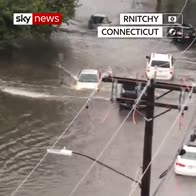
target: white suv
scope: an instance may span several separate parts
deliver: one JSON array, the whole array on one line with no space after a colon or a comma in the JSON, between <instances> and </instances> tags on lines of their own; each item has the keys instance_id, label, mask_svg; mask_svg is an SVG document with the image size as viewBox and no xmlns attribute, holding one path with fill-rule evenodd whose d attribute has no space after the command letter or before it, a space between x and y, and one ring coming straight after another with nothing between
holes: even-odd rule
<instances>
[{"instance_id":1,"label":"white suv","mask_svg":"<svg viewBox=\"0 0 196 196\"><path fill-rule=\"evenodd\" d=\"M166 54L152 53L151 56L146 56L147 60L146 71L146 75L148 79L152 79L152 78L160 80L169 80L173 79L174 75L174 59L172 55L170 54Z\"/></svg>"}]
</instances>

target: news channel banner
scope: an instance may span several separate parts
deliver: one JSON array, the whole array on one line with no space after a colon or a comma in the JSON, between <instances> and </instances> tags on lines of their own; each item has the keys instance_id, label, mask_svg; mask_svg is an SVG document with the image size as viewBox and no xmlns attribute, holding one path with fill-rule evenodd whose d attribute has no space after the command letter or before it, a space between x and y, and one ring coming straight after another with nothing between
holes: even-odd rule
<instances>
[{"instance_id":1,"label":"news channel banner","mask_svg":"<svg viewBox=\"0 0 196 196\"><path fill-rule=\"evenodd\" d=\"M116 26L110 26L106 25L98 26L98 30L97 33L99 38L165 38L163 37L172 38L179 38L179 37L176 33L176 26L182 30L180 31L183 31L182 27L179 25L183 24L183 14L181 13L121 13L120 16L120 25Z\"/></svg>"}]
</instances>

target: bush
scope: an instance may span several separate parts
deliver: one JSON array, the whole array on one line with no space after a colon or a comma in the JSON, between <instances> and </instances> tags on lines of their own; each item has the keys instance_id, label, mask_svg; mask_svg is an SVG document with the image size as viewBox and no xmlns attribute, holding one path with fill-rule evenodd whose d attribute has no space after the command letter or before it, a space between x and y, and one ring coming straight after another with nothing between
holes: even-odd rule
<instances>
[{"instance_id":1,"label":"bush","mask_svg":"<svg viewBox=\"0 0 196 196\"><path fill-rule=\"evenodd\" d=\"M53 31L55 30L55 28L50 26L17 26L13 25L13 13L21 13L44 12L58 12L62 13L63 17L63 21L66 22L70 17L71 19L74 15L76 5L77 7L78 0L24 0L0 0L0 11L1 9L0 16L0 44L1 46L5 44L7 41L8 45L9 45L13 43L16 39L25 38L35 38L48 39Z\"/></svg>"}]
</instances>

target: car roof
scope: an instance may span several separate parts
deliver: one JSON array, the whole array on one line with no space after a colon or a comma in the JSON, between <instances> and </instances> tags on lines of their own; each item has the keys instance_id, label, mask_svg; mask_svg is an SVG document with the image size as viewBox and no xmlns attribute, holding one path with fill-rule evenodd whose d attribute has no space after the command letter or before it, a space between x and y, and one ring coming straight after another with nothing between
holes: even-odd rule
<instances>
[{"instance_id":1,"label":"car roof","mask_svg":"<svg viewBox=\"0 0 196 196\"><path fill-rule=\"evenodd\" d=\"M98 70L92 69L84 69L79 73L82 74L98 74Z\"/></svg>"},{"instance_id":2,"label":"car roof","mask_svg":"<svg viewBox=\"0 0 196 196\"><path fill-rule=\"evenodd\" d=\"M153 60L166 61L170 61L172 56L171 54L164 54L156 53L152 53L151 56L152 61Z\"/></svg>"},{"instance_id":3,"label":"car roof","mask_svg":"<svg viewBox=\"0 0 196 196\"><path fill-rule=\"evenodd\" d=\"M91 16L96 17L108 17L104 14L94 14Z\"/></svg>"},{"instance_id":4,"label":"car roof","mask_svg":"<svg viewBox=\"0 0 196 196\"><path fill-rule=\"evenodd\" d=\"M136 90L135 89L139 84L134 83L130 83L130 84L125 83L120 86L125 90L134 90L132 89ZM141 88L143 89L146 84L141 84Z\"/></svg>"},{"instance_id":5,"label":"car roof","mask_svg":"<svg viewBox=\"0 0 196 196\"><path fill-rule=\"evenodd\" d=\"M136 85L136 83L131 83L129 84L125 83L127 84L122 84L122 88L125 90L130 90L135 89Z\"/></svg>"},{"instance_id":6,"label":"car roof","mask_svg":"<svg viewBox=\"0 0 196 196\"><path fill-rule=\"evenodd\" d=\"M196 145L185 145L184 144L183 149L189 152L195 152L196 154Z\"/></svg>"}]
</instances>

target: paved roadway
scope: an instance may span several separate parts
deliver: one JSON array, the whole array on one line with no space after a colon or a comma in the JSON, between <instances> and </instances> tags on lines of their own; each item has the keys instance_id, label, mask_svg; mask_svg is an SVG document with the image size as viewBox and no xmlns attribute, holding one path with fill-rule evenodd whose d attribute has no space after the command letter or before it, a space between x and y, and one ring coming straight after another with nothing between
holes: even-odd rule
<instances>
[{"instance_id":1,"label":"paved roadway","mask_svg":"<svg viewBox=\"0 0 196 196\"><path fill-rule=\"evenodd\" d=\"M73 56L69 56L66 62L69 69L74 73L78 73L78 67L82 68L91 67L101 68L110 65L115 73L114 75L129 76L135 76L138 72L141 77L144 74L145 56L153 51L167 53L171 53L178 58L175 65L176 73L175 82L179 83L184 76L187 80L195 78L195 65L186 60L195 61L195 50L191 49L179 58L179 55L187 46L175 46L168 40L158 41L160 40L101 40L87 34L87 35L78 36L78 34L70 35L71 39L70 44ZM136 120L137 124L133 124L131 116L111 145L106 151L101 159L103 161L125 173L131 176L135 176L141 165L144 123L143 119ZM99 119L92 120L93 126L92 130L87 128L89 132L93 132L94 137L89 140L88 134L84 134L85 140L81 139L81 136L83 128L80 129L80 134L75 136L74 140L68 141L74 144L78 137L81 145L72 145L76 150L81 151L96 157L107 141L118 127L120 122L125 114L119 114L117 106L111 106L113 111L109 112L108 119L103 116L108 113L107 106L112 104L100 103L95 103L88 110L92 116L102 116L105 120L104 124L99 125ZM129 181L122 178L106 169L96 166L73 195L128 195L131 188ZM179 121L177 123L157 157L153 162L152 175L152 192L159 183L158 177L167 167L173 158L180 144L186 130L190 128L195 122L191 117L195 115L194 106L192 103L190 110L186 113L183 126L183 130L179 128ZM99 3L91 1L91 6L88 1L83 1L83 7L80 8L77 13L78 20L85 26L89 17L92 13L106 13L114 23L118 23L119 12L123 12L130 11L130 1L123 1L114 4L108 1L105 5L101 0ZM159 147L160 143L176 117L179 111L172 111L155 120L154 130L153 153ZM161 195L167 195L172 193L176 194L180 189L175 189L175 176L172 182L166 181L164 190ZM154 11L155 6L154 2L146 2L142 4L138 2L134 4L137 10ZM194 191L194 189L189 188L188 183L182 181L178 181L180 187L187 185L182 193L190 190ZM83 122L85 131L88 132L85 127L87 126L85 114L82 114L81 118ZM169 99L174 101L174 103L178 103L178 99L177 95L171 95ZM73 186L66 189L68 194L78 180L78 175L77 179L72 181ZM85 173L80 167L81 176ZM80 51L76 46L77 45L84 50ZM163 111L157 108L155 113ZM79 166L76 166L77 173ZM100 113L100 115L96 115L96 112ZM138 191L133 195L138 195Z\"/></svg>"},{"instance_id":2,"label":"paved roadway","mask_svg":"<svg viewBox=\"0 0 196 196\"><path fill-rule=\"evenodd\" d=\"M141 77L144 73L145 63L145 56L153 51L160 52L171 53L176 57L186 46L179 47L174 45L168 40L163 40L160 44L159 40L127 40L99 39L91 32L84 34L77 33L67 34L61 32L56 34L55 37L66 45L65 58L65 68L75 75L83 68L104 68L111 65L114 75L129 76L136 76L137 72ZM61 147L66 146L67 148L87 154L93 157L97 157L120 124L126 115L126 111L119 113L118 106L107 101L103 100L92 100L89 105L89 108L84 110L74 124L56 145ZM68 196L78 182L93 162L77 156L69 157L58 157L50 154L46 158L29 179L21 188L16 195L25 196L32 196L36 195L49 196ZM111 144L104 153L100 160L110 165L120 171L132 177L137 177L141 172L142 155L144 128L144 121L141 117L136 115L136 125L131 116L124 124L124 125ZM53 107L56 103L50 105L37 102L33 105L39 105L46 108L42 111L36 110L37 114L43 113L41 118L44 122L48 122L48 128L51 132L44 132L47 136L47 140L42 143L37 142L38 147L34 146L34 153L30 158L18 163L32 165L26 170L19 171L14 182L6 180L6 174L9 180L9 173L3 172L4 179L3 183L11 183L9 187L2 187L3 195L11 193L14 189L44 154L47 147L53 144L63 129L83 104L84 100L72 99L64 102L65 105L58 104L58 113L57 117L62 119L53 123ZM133 184L128 180L100 166L96 165L74 193L73 196L101 196L105 195L120 196L128 196ZM106 13L114 23L118 22L119 13L129 11L154 11L156 7L155 1L133 1L123 0L114 2L111 0L106 1L82 0L82 6L77 10L76 17L77 21L81 24L82 28L86 28L87 23L89 16L93 13ZM191 118L195 115L193 99L190 110L185 114L183 130L179 128L179 122L174 128L168 139L155 160L153 161L152 174L152 192L159 183L158 177L167 167L174 155L187 129L195 123ZM177 178L171 173L171 177L165 183L161 190L161 195L169 195L173 194L186 195L195 191L193 185L194 179ZM153 154L159 146L163 138L178 114L178 111L172 111L155 120L154 129ZM195 49L193 48L186 52L176 63L176 82L180 82L181 77L186 77L187 80L195 78L195 65L185 61L190 60L195 61ZM178 95L172 94L167 98L162 101L178 103ZM139 195L139 188L132 194L135 196ZM20 147L20 140L13 144ZM161 109L156 108L155 113L160 113ZM103 93L109 98L109 92ZM4 166L9 166L8 160ZM45 118L44 113L50 114ZM22 137L22 141L25 141L25 137ZM35 128L31 135L37 130ZM69 90L65 90L67 95ZM55 125L54 129L50 128Z\"/></svg>"}]
</instances>

